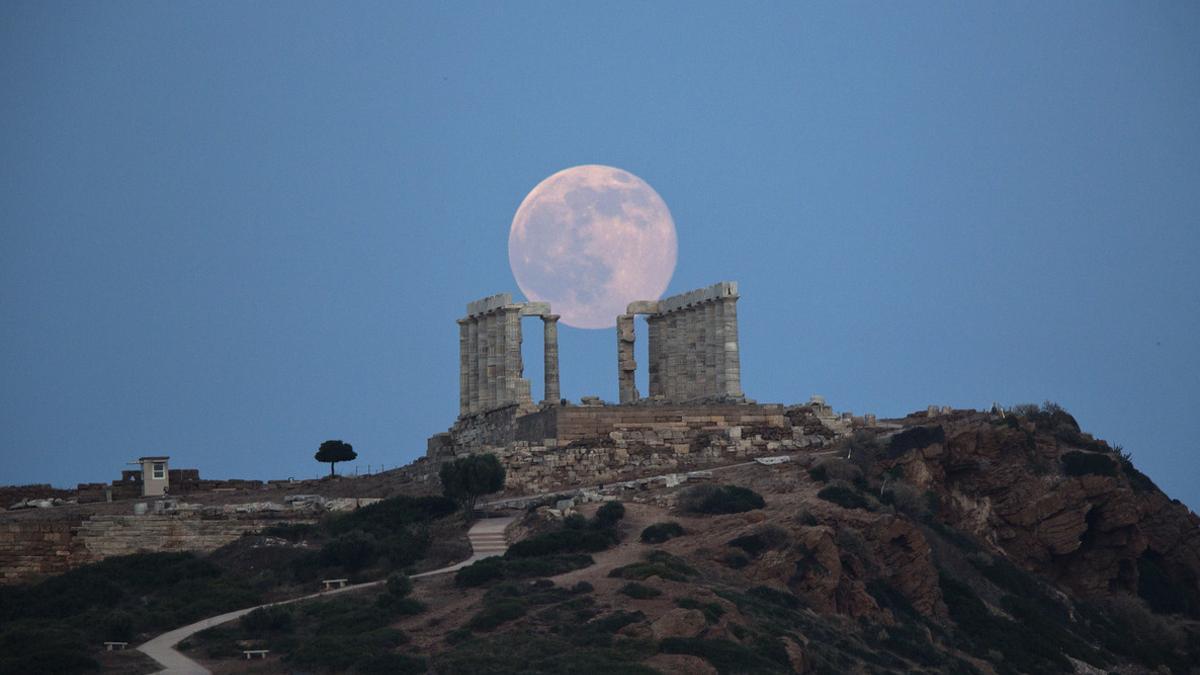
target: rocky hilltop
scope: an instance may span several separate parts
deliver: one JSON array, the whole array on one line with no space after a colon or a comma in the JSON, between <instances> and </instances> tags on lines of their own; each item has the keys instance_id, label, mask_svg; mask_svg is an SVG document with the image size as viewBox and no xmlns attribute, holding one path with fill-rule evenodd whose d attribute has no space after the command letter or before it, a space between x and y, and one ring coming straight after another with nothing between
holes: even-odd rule
<instances>
[{"instance_id":1,"label":"rocky hilltop","mask_svg":"<svg viewBox=\"0 0 1200 675\"><path fill-rule=\"evenodd\" d=\"M272 610L189 638L183 651L217 672L242 672L242 649L270 649L271 658L253 665L254 672L620 673L848 673L907 672L1002 673L1200 673L1200 519L1137 470L1128 454L1083 432L1068 412L1050 404L987 412L938 410L852 425L799 405L786 409L788 425L756 429L751 439L705 432L683 450L733 459L709 468L496 502L490 507L512 518L505 555L413 583L394 577L397 570L429 569L461 558L466 523L438 497L395 496L347 515L253 533L195 560L174 553L170 565L200 565L229 601L215 610L311 592L321 578L390 579L337 600ZM20 603L52 604L55 589L105 579L106 570L146 569L159 563L117 557L35 585L8 590L9 631L25 625ZM428 486L401 472L372 484L378 498ZM132 616L131 641L152 636L143 612ZM178 623L200 616L179 604ZM590 439L569 449L597 455ZM753 454L760 439L780 454ZM76 612L106 612L108 605L82 606Z\"/></svg>"}]
</instances>

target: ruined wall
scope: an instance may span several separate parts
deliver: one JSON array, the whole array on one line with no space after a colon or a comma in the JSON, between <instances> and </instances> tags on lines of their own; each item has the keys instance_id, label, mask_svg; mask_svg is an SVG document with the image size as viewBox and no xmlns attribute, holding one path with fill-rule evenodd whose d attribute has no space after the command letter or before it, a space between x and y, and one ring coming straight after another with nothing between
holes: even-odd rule
<instances>
[{"instance_id":1,"label":"ruined wall","mask_svg":"<svg viewBox=\"0 0 1200 675\"><path fill-rule=\"evenodd\" d=\"M439 465L450 458L475 452L493 452L507 468L506 489L511 493L533 493L626 480L644 476L690 470L747 460L753 457L822 447L850 429L823 407L744 404L716 404L708 405L645 405L552 407L529 415L510 418L516 430L493 436L508 439L501 442L477 442L498 429L499 417L486 422L485 432L466 428L462 422L449 432L431 438L429 455L393 474L417 488L425 485L435 490Z\"/></svg>"},{"instance_id":2,"label":"ruined wall","mask_svg":"<svg viewBox=\"0 0 1200 675\"><path fill-rule=\"evenodd\" d=\"M196 513L173 515L65 515L54 518L10 518L0 522L0 584L27 582L42 576L62 573L76 567L112 556L146 552L187 551L207 552L232 542L247 532L257 532L272 524L282 522L312 522L311 519L250 514L224 518L206 517Z\"/></svg>"}]
</instances>

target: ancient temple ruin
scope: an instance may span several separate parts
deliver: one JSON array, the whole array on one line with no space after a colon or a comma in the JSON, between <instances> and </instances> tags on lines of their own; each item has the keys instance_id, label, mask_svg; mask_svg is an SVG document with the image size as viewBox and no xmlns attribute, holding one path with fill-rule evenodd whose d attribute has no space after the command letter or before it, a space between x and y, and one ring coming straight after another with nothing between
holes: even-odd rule
<instances>
[{"instance_id":1,"label":"ancient temple ruin","mask_svg":"<svg viewBox=\"0 0 1200 675\"><path fill-rule=\"evenodd\" d=\"M558 315L552 314L548 303L540 302L513 303L511 293L501 293L467 304L467 316L459 320L460 372L460 417L509 406L532 408L530 381L522 377L523 370L521 318L534 316L542 318L544 341L544 403L556 403L559 399L559 382L557 332Z\"/></svg>"},{"instance_id":2,"label":"ancient temple ruin","mask_svg":"<svg viewBox=\"0 0 1200 675\"><path fill-rule=\"evenodd\" d=\"M619 403L636 403L641 397L635 386L636 374L634 316L645 315L648 329L649 399L666 403L742 399L736 311L737 282L721 282L715 285L659 300L631 302L617 321ZM545 372L543 407L560 402L557 333L558 315L552 313L548 302L513 302L511 293L500 293L467 304L467 316L458 320L460 355L460 418L512 406L525 413L538 409L532 402L530 382L523 377L522 335L521 318L539 316L543 322Z\"/></svg>"},{"instance_id":3,"label":"ancient temple ruin","mask_svg":"<svg viewBox=\"0 0 1200 675\"><path fill-rule=\"evenodd\" d=\"M658 301L636 301L629 304L625 313L617 318L619 403L631 403L641 398L635 386L636 374L634 319L637 314L646 315L648 338L649 396L653 399L674 402L721 399L734 400L742 398L737 323L736 302L739 298L736 282L721 282L712 286L669 297Z\"/></svg>"},{"instance_id":4,"label":"ancient temple ruin","mask_svg":"<svg viewBox=\"0 0 1200 675\"><path fill-rule=\"evenodd\" d=\"M422 483L436 482L440 463L467 454L485 452L495 454L507 470L507 486L529 493L566 486L596 484L667 472L707 473L705 467L822 446L849 432L856 420L847 413L838 416L818 397L798 406L756 402L745 397L741 385L737 318L738 284L729 281L658 300L633 301L616 320L619 403L608 403L589 395L574 403L560 398L557 332L558 317L546 302L515 302L507 292L468 303L465 317L459 320L460 370L459 417L447 431L429 437L426 456L401 470L402 479ZM522 320L536 316L544 322L545 394L541 403L532 402L530 382L523 377ZM642 397L636 386L635 321L639 314L646 318L648 393Z\"/></svg>"}]
</instances>

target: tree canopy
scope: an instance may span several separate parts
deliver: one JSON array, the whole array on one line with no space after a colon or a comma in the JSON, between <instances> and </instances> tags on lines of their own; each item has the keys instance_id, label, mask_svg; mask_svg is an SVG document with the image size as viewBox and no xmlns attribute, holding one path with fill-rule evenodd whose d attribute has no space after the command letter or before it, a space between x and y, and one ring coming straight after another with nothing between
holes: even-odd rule
<instances>
[{"instance_id":1,"label":"tree canopy","mask_svg":"<svg viewBox=\"0 0 1200 675\"><path fill-rule=\"evenodd\" d=\"M469 516L473 512L477 500L480 496L496 492L504 488L505 470L494 454L481 453L455 459L442 465L439 473L445 496L458 502Z\"/></svg>"},{"instance_id":2,"label":"tree canopy","mask_svg":"<svg viewBox=\"0 0 1200 675\"><path fill-rule=\"evenodd\" d=\"M353 449L352 445L339 440L327 440L321 444L315 455L315 459L320 462L326 462L330 464L330 475L334 476L334 467L337 462L342 461L349 461L357 458L357 454Z\"/></svg>"}]
</instances>

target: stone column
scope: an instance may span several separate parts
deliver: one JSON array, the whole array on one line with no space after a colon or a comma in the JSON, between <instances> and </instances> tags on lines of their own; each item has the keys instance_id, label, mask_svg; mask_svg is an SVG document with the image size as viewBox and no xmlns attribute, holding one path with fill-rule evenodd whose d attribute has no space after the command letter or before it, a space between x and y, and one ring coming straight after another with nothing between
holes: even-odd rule
<instances>
[{"instance_id":1,"label":"stone column","mask_svg":"<svg viewBox=\"0 0 1200 675\"><path fill-rule=\"evenodd\" d=\"M503 330L502 335L503 344L502 359L502 391L500 405L508 405L520 403L521 386L519 381L523 370L521 350L520 321L520 308L516 306L506 306L502 311Z\"/></svg>"},{"instance_id":2,"label":"stone column","mask_svg":"<svg viewBox=\"0 0 1200 675\"><path fill-rule=\"evenodd\" d=\"M724 373L723 394L733 397L742 397L742 390L740 384L740 362L736 304L738 297L735 295L721 298L719 302L722 306L723 344L723 367Z\"/></svg>"},{"instance_id":3,"label":"stone column","mask_svg":"<svg viewBox=\"0 0 1200 675\"><path fill-rule=\"evenodd\" d=\"M716 385L716 354L721 346L716 337L716 303L710 300L703 304L704 316L704 331L708 340L704 346L704 394L709 395L718 393Z\"/></svg>"},{"instance_id":4,"label":"stone column","mask_svg":"<svg viewBox=\"0 0 1200 675\"><path fill-rule=\"evenodd\" d=\"M680 359L680 383L678 396L680 400L691 399L694 386L695 358L695 342L694 319L693 311L689 306L679 310L679 331L681 340L680 345L681 354Z\"/></svg>"},{"instance_id":5,"label":"stone column","mask_svg":"<svg viewBox=\"0 0 1200 675\"><path fill-rule=\"evenodd\" d=\"M505 381L503 369L505 356L504 349L504 334L503 313L497 310L492 312L489 316L491 326L490 334L489 371L491 393L490 402L493 409L503 405L503 401Z\"/></svg>"},{"instance_id":6,"label":"stone column","mask_svg":"<svg viewBox=\"0 0 1200 675\"><path fill-rule=\"evenodd\" d=\"M470 412L479 412L479 317L474 317L467 318L467 383L469 399L468 408Z\"/></svg>"},{"instance_id":7,"label":"stone column","mask_svg":"<svg viewBox=\"0 0 1200 675\"><path fill-rule=\"evenodd\" d=\"M552 314L542 316L544 332L544 402L553 405L558 405L561 400L559 384L559 370L557 328L557 323L560 316Z\"/></svg>"},{"instance_id":8,"label":"stone column","mask_svg":"<svg viewBox=\"0 0 1200 675\"><path fill-rule=\"evenodd\" d=\"M619 402L623 404L635 402L639 396L636 387L635 332L634 315L624 314L617 317L616 325L618 358L618 368Z\"/></svg>"},{"instance_id":9,"label":"stone column","mask_svg":"<svg viewBox=\"0 0 1200 675\"><path fill-rule=\"evenodd\" d=\"M470 409L469 378L469 319L461 319L457 321L459 328L460 366L460 417L467 415Z\"/></svg>"},{"instance_id":10,"label":"stone column","mask_svg":"<svg viewBox=\"0 0 1200 675\"><path fill-rule=\"evenodd\" d=\"M649 397L663 396L663 389L662 378L664 371L662 360L662 355L664 351L663 339L661 327L661 318L650 314L647 318L648 348L648 365Z\"/></svg>"},{"instance_id":11,"label":"stone column","mask_svg":"<svg viewBox=\"0 0 1200 675\"><path fill-rule=\"evenodd\" d=\"M485 314L480 317L480 339L481 350L480 357L480 412L488 410L494 407L495 395L494 385L495 377L495 357L494 353L495 337L495 323L493 315Z\"/></svg>"},{"instance_id":12,"label":"stone column","mask_svg":"<svg viewBox=\"0 0 1200 675\"><path fill-rule=\"evenodd\" d=\"M666 397L672 401L680 401L680 373L682 369L682 351L681 347L683 340L681 339L682 325L679 311L673 311L667 316L665 328L667 348L666 353Z\"/></svg>"},{"instance_id":13,"label":"stone column","mask_svg":"<svg viewBox=\"0 0 1200 675\"><path fill-rule=\"evenodd\" d=\"M718 300L713 302L714 355L714 394L719 395L724 395L726 391L725 350L725 342L724 303Z\"/></svg>"}]
</instances>

